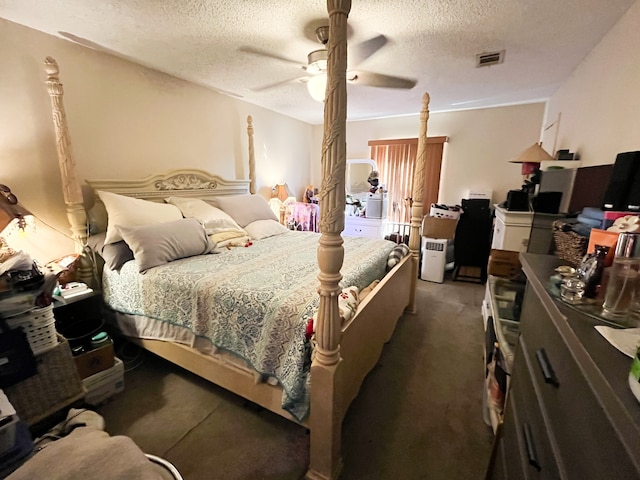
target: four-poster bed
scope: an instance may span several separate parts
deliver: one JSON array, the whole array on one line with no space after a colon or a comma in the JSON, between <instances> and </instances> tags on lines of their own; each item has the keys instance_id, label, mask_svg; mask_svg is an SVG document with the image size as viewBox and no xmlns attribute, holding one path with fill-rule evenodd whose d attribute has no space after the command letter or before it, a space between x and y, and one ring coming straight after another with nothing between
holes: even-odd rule
<instances>
[{"instance_id":1,"label":"four-poster bed","mask_svg":"<svg viewBox=\"0 0 640 480\"><path fill-rule=\"evenodd\" d=\"M330 32L322 157L322 182L319 195L321 210L317 252L319 308L316 316L314 357L310 370L310 412L300 423L310 429L310 461L306 479L334 479L339 476L341 465L340 450L342 421L351 402L355 398L366 375L375 366L385 343L390 340L398 319L405 311L414 313L414 295L418 269L422 209L424 165L429 96L425 93L421 112L418 155L415 169L410 243L410 255L404 258L384 277L358 306L355 316L343 324L338 305L345 251L341 234L344 227L346 142L346 37L350 0L327 0ZM296 420L282 408L282 386L259 380L260 376L253 370L228 361L224 356L204 354L196 349L175 342L138 338L132 340L146 349L284 417ZM161 201L168 196L211 199L221 196L255 192L255 161L252 118L248 116L249 162L250 180L225 180L203 171L181 169L139 180L87 181L95 191L105 191L143 199ZM47 84L51 99L64 196L71 228L81 254L87 245L87 214L80 184L76 177L62 98L63 92L56 61L48 57L45 63L48 76ZM80 267L80 275L89 280L92 275L92 267L87 262Z\"/></svg>"}]
</instances>

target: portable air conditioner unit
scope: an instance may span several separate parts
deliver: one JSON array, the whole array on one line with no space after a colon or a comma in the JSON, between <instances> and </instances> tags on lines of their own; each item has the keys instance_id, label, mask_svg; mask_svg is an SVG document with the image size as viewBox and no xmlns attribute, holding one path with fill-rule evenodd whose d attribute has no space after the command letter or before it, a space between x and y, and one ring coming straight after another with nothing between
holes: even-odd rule
<instances>
[{"instance_id":1,"label":"portable air conditioner unit","mask_svg":"<svg viewBox=\"0 0 640 480\"><path fill-rule=\"evenodd\" d=\"M444 239L438 239L422 237L422 257L420 277L423 280L440 283L443 283L446 264L446 259L448 240Z\"/></svg>"}]
</instances>

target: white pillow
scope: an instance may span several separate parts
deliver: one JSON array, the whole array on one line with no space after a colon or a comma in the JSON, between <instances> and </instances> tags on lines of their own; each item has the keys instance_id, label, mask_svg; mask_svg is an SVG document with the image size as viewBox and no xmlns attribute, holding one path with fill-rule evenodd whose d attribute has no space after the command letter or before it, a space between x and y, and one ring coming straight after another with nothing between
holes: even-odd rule
<instances>
[{"instance_id":1,"label":"white pillow","mask_svg":"<svg viewBox=\"0 0 640 480\"><path fill-rule=\"evenodd\" d=\"M257 240L281 234L290 231L285 226L274 220L266 219L268 220L257 220L252 222L245 227L246 232L252 239Z\"/></svg>"},{"instance_id":2,"label":"white pillow","mask_svg":"<svg viewBox=\"0 0 640 480\"><path fill-rule=\"evenodd\" d=\"M220 209L215 207L200 199L195 198L169 197L164 201L179 208L185 218L196 218L205 228L207 235L211 235L232 230L237 231L241 231L244 236L246 234L243 229L234 221L232 217Z\"/></svg>"},{"instance_id":3,"label":"white pillow","mask_svg":"<svg viewBox=\"0 0 640 480\"><path fill-rule=\"evenodd\" d=\"M117 242L123 239L120 233L115 227L116 225L128 227L151 225L175 220L179 220L183 218L179 209L172 205L144 200L103 191L97 191L97 194L105 206L108 216L108 220L105 244L109 244Z\"/></svg>"},{"instance_id":4,"label":"white pillow","mask_svg":"<svg viewBox=\"0 0 640 480\"><path fill-rule=\"evenodd\" d=\"M254 194L247 194L245 195L219 196L209 202L214 206L219 208L228 214L243 228L247 225L254 221L259 220L271 219L277 221L278 219L266 200L262 196Z\"/></svg>"}]
</instances>

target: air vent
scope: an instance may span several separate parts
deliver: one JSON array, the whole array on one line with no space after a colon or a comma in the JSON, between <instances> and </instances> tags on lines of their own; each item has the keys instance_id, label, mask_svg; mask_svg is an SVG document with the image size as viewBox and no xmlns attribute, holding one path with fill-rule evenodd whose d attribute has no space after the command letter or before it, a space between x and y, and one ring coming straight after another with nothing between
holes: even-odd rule
<instances>
[{"instance_id":1,"label":"air vent","mask_svg":"<svg viewBox=\"0 0 640 480\"><path fill-rule=\"evenodd\" d=\"M500 51L477 54L476 57L476 67L490 66L503 63L505 54L505 49Z\"/></svg>"}]
</instances>

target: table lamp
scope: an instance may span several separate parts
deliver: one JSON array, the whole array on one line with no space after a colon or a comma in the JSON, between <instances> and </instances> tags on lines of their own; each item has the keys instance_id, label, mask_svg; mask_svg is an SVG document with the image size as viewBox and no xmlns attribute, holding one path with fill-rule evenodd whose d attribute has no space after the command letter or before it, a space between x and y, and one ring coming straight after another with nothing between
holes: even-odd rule
<instances>
[{"instance_id":1,"label":"table lamp","mask_svg":"<svg viewBox=\"0 0 640 480\"><path fill-rule=\"evenodd\" d=\"M296 202L295 196L291 192L288 186L284 181L275 185L272 190L272 197L269 202L271 208L279 219L280 223L284 223L284 219L285 207L287 204Z\"/></svg>"},{"instance_id":2,"label":"table lamp","mask_svg":"<svg viewBox=\"0 0 640 480\"><path fill-rule=\"evenodd\" d=\"M27 210L19 204L17 198L6 185L0 184L0 235L8 236L17 231L24 232L28 225L34 225L33 215Z\"/></svg>"}]
</instances>

